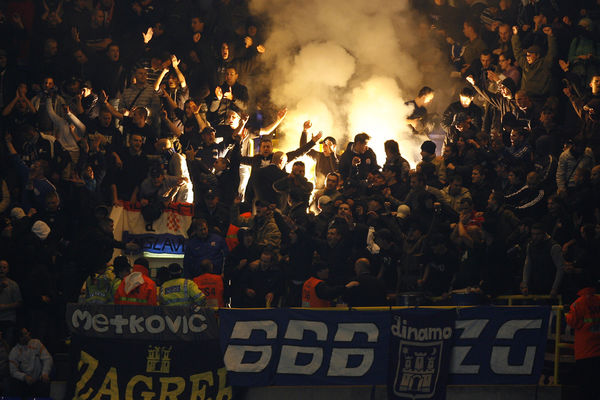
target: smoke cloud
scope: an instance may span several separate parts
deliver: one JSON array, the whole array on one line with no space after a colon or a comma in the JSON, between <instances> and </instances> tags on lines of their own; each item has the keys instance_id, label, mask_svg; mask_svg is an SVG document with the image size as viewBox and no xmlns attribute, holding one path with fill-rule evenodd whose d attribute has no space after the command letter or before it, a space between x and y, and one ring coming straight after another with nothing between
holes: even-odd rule
<instances>
[{"instance_id":1,"label":"smoke cloud","mask_svg":"<svg viewBox=\"0 0 600 400\"><path fill-rule=\"evenodd\" d=\"M372 138L369 146L375 150L380 166L385 161L383 143L390 138L399 142L402 155L414 166L420 160L419 145L427 138L414 136L404 122L412 110L403 103L415 97L418 90L422 85L435 86L430 74L421 71L433 71L437 74L447 76L441 54L427 37L428 31L419 26L417 15L409 8L408 0L304 0L300 1L262 0L251 0L250 7L253 14L265 16L268 22L265 61L270 68L266 84L270 89L271 99L275 104L288 107L288 115L282 127L285 135L278 147L286 149L296 147L303 122L310 119L313 124L312 132L323 131L324 136L332 135L338 139L338 150L345 150L345 146L358 132L367 132Z\"/></svg>"}]
</instances>

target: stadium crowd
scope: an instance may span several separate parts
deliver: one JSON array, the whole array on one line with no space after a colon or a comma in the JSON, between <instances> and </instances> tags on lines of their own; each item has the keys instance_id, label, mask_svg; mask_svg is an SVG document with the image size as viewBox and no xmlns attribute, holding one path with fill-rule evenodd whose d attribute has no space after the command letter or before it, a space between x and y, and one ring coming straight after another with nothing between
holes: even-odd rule
<instances>
[{"instance_id":1,"label":"stadium crowd","mask_svg":"<svg viewBox=\"0 0 600 400\"><path fill-rule=\"evenodd\" d=\"M368 141L378 132L354 133L353 141L338 147L346 132L315 133L309 120L300 128L297 149L277 149L277 128L288 112L269 103L267 90L259 85L265 28L242 0L25 0L0 1L0 105L2 124L0 151L0 332L0 377L5 385L10 376L22 390L48 381L48 354L33 361L22 351L25 343L59 352L65 335L64 306L71 301L136 303L128 294L144 287L145 304L179 304L166 288L184 284L194 303L233 307L361 305L387 305L386 294L417 293L445 297L452 293L478 293L489 298L502 294L547 294L574 301L580 288L597 284L600 235L600 44L599 40L600 8L598 1L414 0L428 39L446 53L456 96L439 118L427 111L436 91L425 85L411 103L415 110L404 122L419 136L442 130L444 144L425 139L421 146L422 161L412 170L395 139L385 142L386 159L377 158ZM159 270L155 280L148 278L148 260L111 259L116 247L135 255L138 246L114 240L110 209L125 202L139 206L149 229L169 203L194 202L194 215L183 263ZM17 369L19 356L31 361L26 372ZM231 248L224 240L233 233L239 244Z\"/></svg>"}]
</instances>

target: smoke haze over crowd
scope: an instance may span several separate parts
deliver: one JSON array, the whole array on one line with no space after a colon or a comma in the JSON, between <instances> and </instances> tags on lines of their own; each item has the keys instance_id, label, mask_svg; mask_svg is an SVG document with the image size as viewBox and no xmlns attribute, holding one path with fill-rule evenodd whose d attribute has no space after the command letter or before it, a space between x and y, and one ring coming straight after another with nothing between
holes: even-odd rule
<instances>
[{"instance_id":1,"label":"smoke haze over crowd","mask_svg":"<svg viewBox=\"0 0 600 400\"><path fill-rule=\"evenodd\" d=\"M392 138L399 142L402 155L414 166L419 159L419 146L425 137L415 137L403 121L413 111L404 102L414 98L419 88L424 85L433 86L422 71L430 69L442 55L427 38L428 32L419 28L417 15L411 10L407 0L392 2L384 0L327 0L284 1L274 0L251 0L251 11L268 17L265 62L271 67L268 85L273 103L288 107L288 116L283 126L287 139L280 146L287 149L298 145L297 134L305 120L311 119L314 133L321 131L338 139L338 151L345 149L345 145L357 133L364 131L372 137L370 145L378 155L378 161L381 165L385 158L383 142ZM444 66L438 62L437 74L447 76L438 70Z\"/></svg>"}]
</instances>

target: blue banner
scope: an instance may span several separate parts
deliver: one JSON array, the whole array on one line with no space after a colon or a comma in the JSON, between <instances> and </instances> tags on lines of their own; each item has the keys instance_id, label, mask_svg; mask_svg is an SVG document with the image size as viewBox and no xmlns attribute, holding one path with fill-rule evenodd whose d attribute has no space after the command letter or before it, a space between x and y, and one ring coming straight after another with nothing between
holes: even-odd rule
<instances>
[{"instance_id":1,"label":"blue banner","mask_svg":"<svg viewBox=\"0 0 600 400\"><path fill-rule=\"evenodd\" d=\"M418 309L406 309L393 312L390 343L390 361L388 375L388 391L390 399L411 399L424 398L438 400L444 400L446 396L446 387L448 376L448 368L456 316L456 310Z\"/></svg>"},{"instance_id":2,"label":"blue banner","mask_svg":"<svg viewBox=\"0 0 600 400\"><path fill-rule=\"evenodd\" d=\"M127 231L123 231L123 240L125 243L132 241L139 245L142 251L150 253L161 254L165 254L183 255L185 251L185 238L182 236L165 233L157 234L133 234Z\"/></svg>"},{"instance_id":3,"label":"blue banner","mask_svg":"<svg viewBox=\"0 0 600 400\"><path fill-rule=\"evenodd\" d=\"M381 385L387 383L386 376L399 393L410 387L414 388L420 384L421 377L409 376L413 371L398 369L407 362L400 352L405 350L407 355L426 352L431 360L434 346L427 342L441 330L444 341L443 350L447 351L448 321L451 312L456 316L449 366L444 367L446 357L432 360L438 363L429 378L436 377L442 386L444 370L449 371L449 384L474 385L497 384L536 384L541 373L546 345L550 307L490 307L452 309L443 317L432 316L432 310L419 308L397 311L384 311L275 309L258 310L220 309L220 343L231 384L238 386L299 385ZM402 384L404 377L413 382L412 386ZM401 332L406 325L406 336ZM410 315L404 324L404 315ZM400 349L400 338L404 341ZM429 359L418 361L428 363Z\"/></svg>"},{"instance_id":4,"label":"blue banner","mask_svg":"<svg viewBox=\"0 0 600 400\"><path fill-rule=\"evenodd\" d=\"M460 308L456 325L455 340L450 369L450 384L537 384L543 365L551 307L491 307Z\"/></svg>"},{"instance_id":5,"label":"blue banner","mask_svg":"<svg viewBox=\"0 0 600 400\"><path fill-rule=\"evenodd\" d=\"M325 311L293 309L249 310L234 310L220 309L221 345L231 384L239 386L294 385L369 385L386 383L389 344L390 316L389 312L365 311Z\"/></svg>"}]
</instances>

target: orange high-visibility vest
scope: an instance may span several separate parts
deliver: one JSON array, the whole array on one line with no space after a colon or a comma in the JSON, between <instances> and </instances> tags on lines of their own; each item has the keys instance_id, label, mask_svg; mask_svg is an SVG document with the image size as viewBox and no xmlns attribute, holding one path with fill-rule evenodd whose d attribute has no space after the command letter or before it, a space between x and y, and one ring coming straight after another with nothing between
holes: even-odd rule
<instances>
[{"instance_id":1,"label":"orange high-visibility vest","mask_svg":"<svg viewBox=\"0 0 600 400\"><path fill-rule=\"evenodd\" d=\"M226 234L225 241L230 251L234 249L239 243L237 236L237 232L238 232L240 228L236 225L230 224L229 226ZM245 218L249 218L252 214L250 212L246 212L239 215Z\"/></svg>"},{"instance_id":2,"label":"orange high-visibility vest","mask_svg":"<svg viewBox=\"0 0 600 400\"><path fill-rule=\"evenodd\" d=\"M201 291L203 292L207 299L207 306L213 306L224 307L224 286L222 277L220 275L207 273L195 277L193 280Z\"/></svg>"},{"instance_id":3,"label":"orange high-visibility vest","mask_svg":"<svg viewBox=\"0 0 600 400\"><path fill-rule=\"evenodd\" d=\"M323 307L330 307L331 305L330 301L319 298L316 293L316 286L324 281L314 277L310 277L304 284L302 290L302 307L318 308Z\"/></svg>"}]
</instances>

